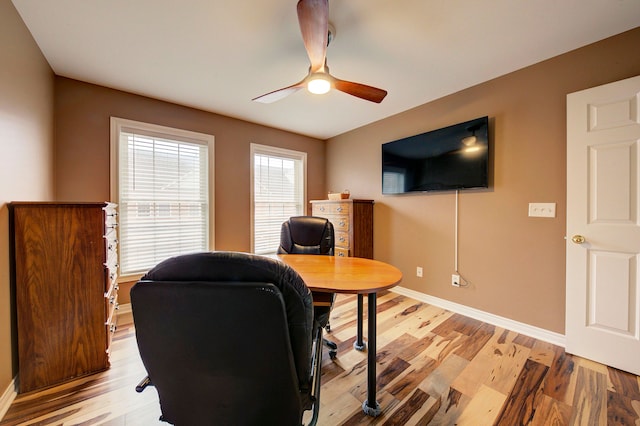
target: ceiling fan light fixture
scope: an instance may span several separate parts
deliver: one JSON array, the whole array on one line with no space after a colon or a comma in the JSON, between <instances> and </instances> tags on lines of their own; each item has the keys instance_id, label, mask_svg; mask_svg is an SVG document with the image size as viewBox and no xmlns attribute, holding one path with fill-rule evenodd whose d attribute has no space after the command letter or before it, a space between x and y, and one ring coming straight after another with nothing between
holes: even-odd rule
<instances>
[{"instance_id":1,"label":"ceiling fan light fixture","mask_svg":"<svg viewBox=\"0 0 640 426\"><path fill-rule=\"evenodd\" d=\"M314 76L308 81L307 86L308 91L314 94L326 94L331 88L331 82L323 76Z\"/></svg>"},{"instance_id":2,"label":"ceiling fan light fixture","mask_svg":"<svg viewBox=\"0 0 640 426\"><path fill-rule=\"evenodd\" d=\"M310 64L308 75L302 80L292 85L265 94L252 99L262 103L270 103L283 98L301 89L306 87L308 91L314 94L324 94L333 89L370 102L380 103L387 94L386 90L359 83L339 79L332 76L327 66L326 50L329 43L335 39L335 29L329 21L329 0L298 0L297 7L298 20L304 45Z\"/></svg>"}]
</instances>

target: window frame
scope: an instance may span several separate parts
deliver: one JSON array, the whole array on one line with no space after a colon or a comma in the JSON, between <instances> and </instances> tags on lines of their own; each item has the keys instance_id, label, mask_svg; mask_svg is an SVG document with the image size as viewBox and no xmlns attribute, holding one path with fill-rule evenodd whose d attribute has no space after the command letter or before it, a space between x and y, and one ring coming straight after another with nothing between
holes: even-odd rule
<instances>
[{"instance_id":1,"label":"window frame","mask_svg":"<svg viewBox=\"0 0 640 426\"><path fill-rule=\"evenodd\" d=\"M301 161L302 165L302 174L301 179L302 193L301 210L300 215L306 215L307 211L307 154L306 152L254 143L250 143L250 150L250 221L251 225L250 228L251 252L255 254L255 179L254 173L255 167L255 155L259 154ZM274 249L274 254L277 250L277 245Z\"/></svg>"},{"instance_id":2,"label":"window frame","mask_svg":"<svg viewBox=\"0 0 640 426\"><path fill-rule=\"evenodd\" d=\"M119 204L120 163L119 159L120 137L123 128L137 130L141 133L173 140L203 145L207 145L207 189L208 219L206 235L208 250L215 250L215 168L215 153L214 149L215 139L213 135L159 125L111 116L110 121L110 197L112 202ZM131 273L117 277L119 282L132 281L140 279L144 273ZM118 246L118 255L120 258L120 251Z\"/></svg>"}]
</instances>

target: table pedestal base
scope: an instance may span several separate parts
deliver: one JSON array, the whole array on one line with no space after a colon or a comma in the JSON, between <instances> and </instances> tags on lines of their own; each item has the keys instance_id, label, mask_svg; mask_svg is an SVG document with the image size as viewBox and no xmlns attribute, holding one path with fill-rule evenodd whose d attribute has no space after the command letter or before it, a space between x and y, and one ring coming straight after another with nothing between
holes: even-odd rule
<instances>
[{"instance_id":1,"label":"table pedestal base","mask_svg":"<svg viewBox=\"0 0 640 426\"><path fill-rule=\"evenodd\" d=\"M374 400L375 404L375 407L370 407L368 401L364 401L362 405L363 411L366 415L373 417L376 417L380 415L382 411L378 402Z\"/></svg>"}]
</instances>

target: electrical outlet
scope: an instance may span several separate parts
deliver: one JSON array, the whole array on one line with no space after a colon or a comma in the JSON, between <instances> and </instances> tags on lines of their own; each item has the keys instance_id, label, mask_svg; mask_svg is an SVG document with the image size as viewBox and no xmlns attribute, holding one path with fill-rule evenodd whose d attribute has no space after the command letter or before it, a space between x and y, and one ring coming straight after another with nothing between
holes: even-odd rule
<instances>
[{"instance_id":1,"label":"electrical outlet","mask_svg":"<svg viewBox=\"0 0 640 426\"><path fill-rule=\"evenodd\" d=\"M456 274L452 274L452 278L451 285L455 287L460 287L460 275Z\"/></svg>"},{"instance_id":2,"label":"electrical outlet","mask_svg":"<svg viewBox=\"0 0 640 426\"><path fill-rule=\"evenodd\" d=\"M418 266L416 269L416 276L419 277L423 277L423 268Z\"/></svg>"}]
</instances>

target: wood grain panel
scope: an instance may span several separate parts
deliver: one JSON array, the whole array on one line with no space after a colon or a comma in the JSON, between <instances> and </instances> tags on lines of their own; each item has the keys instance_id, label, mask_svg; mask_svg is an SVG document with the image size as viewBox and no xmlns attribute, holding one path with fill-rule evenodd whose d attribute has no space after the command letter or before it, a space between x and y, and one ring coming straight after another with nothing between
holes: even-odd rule
<instances>
[{"instance_id":1,"label":"wood grain panel","mask_svg":"<svg viewBox=\"0 0 640 426\"><path fill-rule=\"evenodd\" d=\"M626 395L608 391L606 404L607 410L607 425L610 426L635 425L640 424L640 404L636 399L635 401Z\"/></svg>"},{"instance_id":2,"label":"wood grain panel","mask_svg":"<svg viewBox=\"0 0 640 426\"><path fill-rule=\"evenodd\" d=\"M481 350L494 334L495 326L488 324L481 324L469 337L466 341L465 345L456 350L456 354L468 360L473 359L477 354Z\"/></svg>"},{"instance_id":3,"label":"wood grain panel","mask_svg":"<svg viewBox=\"0 0 640 426\"><path fill-rule=\"evenodd\" d=\"M430 375L437 366L437 362L429 357L425 356L424 359L416 359L410 370L404 375L394 382L389 384L387 387L388 392L394 396L397 400L403 400L422 382Z\"/></svg>"},{"instance_id":4,"label":"wood grain panel","mask_svg":"<svg viewBox=\"0 0 640 426\"><path fill-rule=\"evenodd\" d=\"M542 395L531 423L531 426L547 426L551 425L556 426L561 426L570 425L571 411L571 406L568 405L560 401L553 399L546 395Z\"/></svg>"},{"instance_id":5,"label":"wood grain panel","mask_svg":"<svg viewBox=\"0 0 640 426\"><path fill-rule=\"evenodd\" d=\"M335 305L340 315L332 318L332 326L348 339L331 336L339 345L338 358L334 361L324 356L319 426L354 425L508 425L555 426L572 425L631 425L640 423L639 377L566 354L562 348L494 326L491 336L469 361L455 352L477 333L492 329L488 325L458 316L448 322L454 314L426 304L413 311L416 301L390 292L379 296L380 304L388 307L386 320L393 324L379 337L387 343L380 346L377 361L379 394L382 413L377 419L363 415L361 407L366 394L366 352L355 351L352 346L355 324L346 312L355 311L356 297L352 295L339 295ZM139 395L133 389L145 373L138 354L130 315L119 318L120 327L114 336L110 370L39 392L18 395L0 425L102 425L153 426L166 424L158 420L160 413L156 391L152 386Z\"/></svg>"},{"instance_id":6,"label":"wood grain panel","mask_svg":"<svg viewBox=\"0 0 640 426\"><path fill-rule=\"evenodd\" d=\"M481 385L479 390L463 411L458 419L456 424L460 426L464 425L477 426L489 426L493 425L495 420L499 414L507 396L485 385Z\"/></svg>"},{"instance_id":7,"label":"wood grain panel","mask_svg":"<svg viewBox=\"0 0 640 426\"><path fill-rule=\"evenodd\" d=\"M607 421L607 380L605 375L599 372L580 366L577 371L576 388L574 396L571 424L588 426L593 425L604 425Z\"/></svg>"},{"instance_id":8,"label":"wood grain panel","mask_svg":"<svg viewBox=\"0 0 640 426\"><path fill-rule=\"evenodd\" d=\"M609 367L607 368L609 381L614 392L625 395L634 400L640 400L640 384L638 380L638 376Z\"/></svg>"},{"instance_id":9,"label":"wood grain panel","mask_svg":"<svg viewBox=\"0 0 640 426\"><path fill-rule=\"evenodd\" d=\"M409 420L419 411L430 397L428 394L416 388L414 391L400 407L390 416L388 421L384 424L391 426L399 426L406 425Z\"/></svg>"},{"instance_id":10,"label":"wood grain panel","mask_svg":"<svg viewBox=\"0 0 640 426\"><path fill-rule=\"evenodd\" d=\"M354 219L352 224L353 228L353 256L359 257L370 258L374 258L373 247L373 202L369 200L354 200L353 205L353 217Z\"/></svg>"},{"instance_id":11,"label":"wood grain panel","mask_svg":"<svg viewBox=\"0 0 640 426\"><path fill-rule=\"evenodd\" d=\"M521 372L505 404L496 424L496 426L504 426L525 425L532 421L539 400L538 395L541 394L541 388L544 377L547 372L548 367L529 359L525 363Z\"/></svg>"},{"instance_id":12,"label":"wood grain panel","mask_svg":"<svg viewBox=\"0 0 640 426\"><path fill-rule=\"evenodd\" d=\"M108 339L105 292L108 287L105 269L106 256L104 203L70 204L46 203L12 203L12 235L14 250L20 392L29 392L105 369L109 364L107 351Z\"/></svg>"},{"instance_id":13,"label":"wood grain panel","mask_svg":"<svg viewBox=\"0 0 640 426\"><path fill-rule=\"evenodd\" d=\"M573 357L565 353L563 349L556 346L554 349L554 359L550 367L549 372L545 378L545 382L543 392L553 399L565 402L570 402L569 400L572 396L566 394L570 391L571 378L574 377L574 364Z\"/></svg>"}]
</instances>

